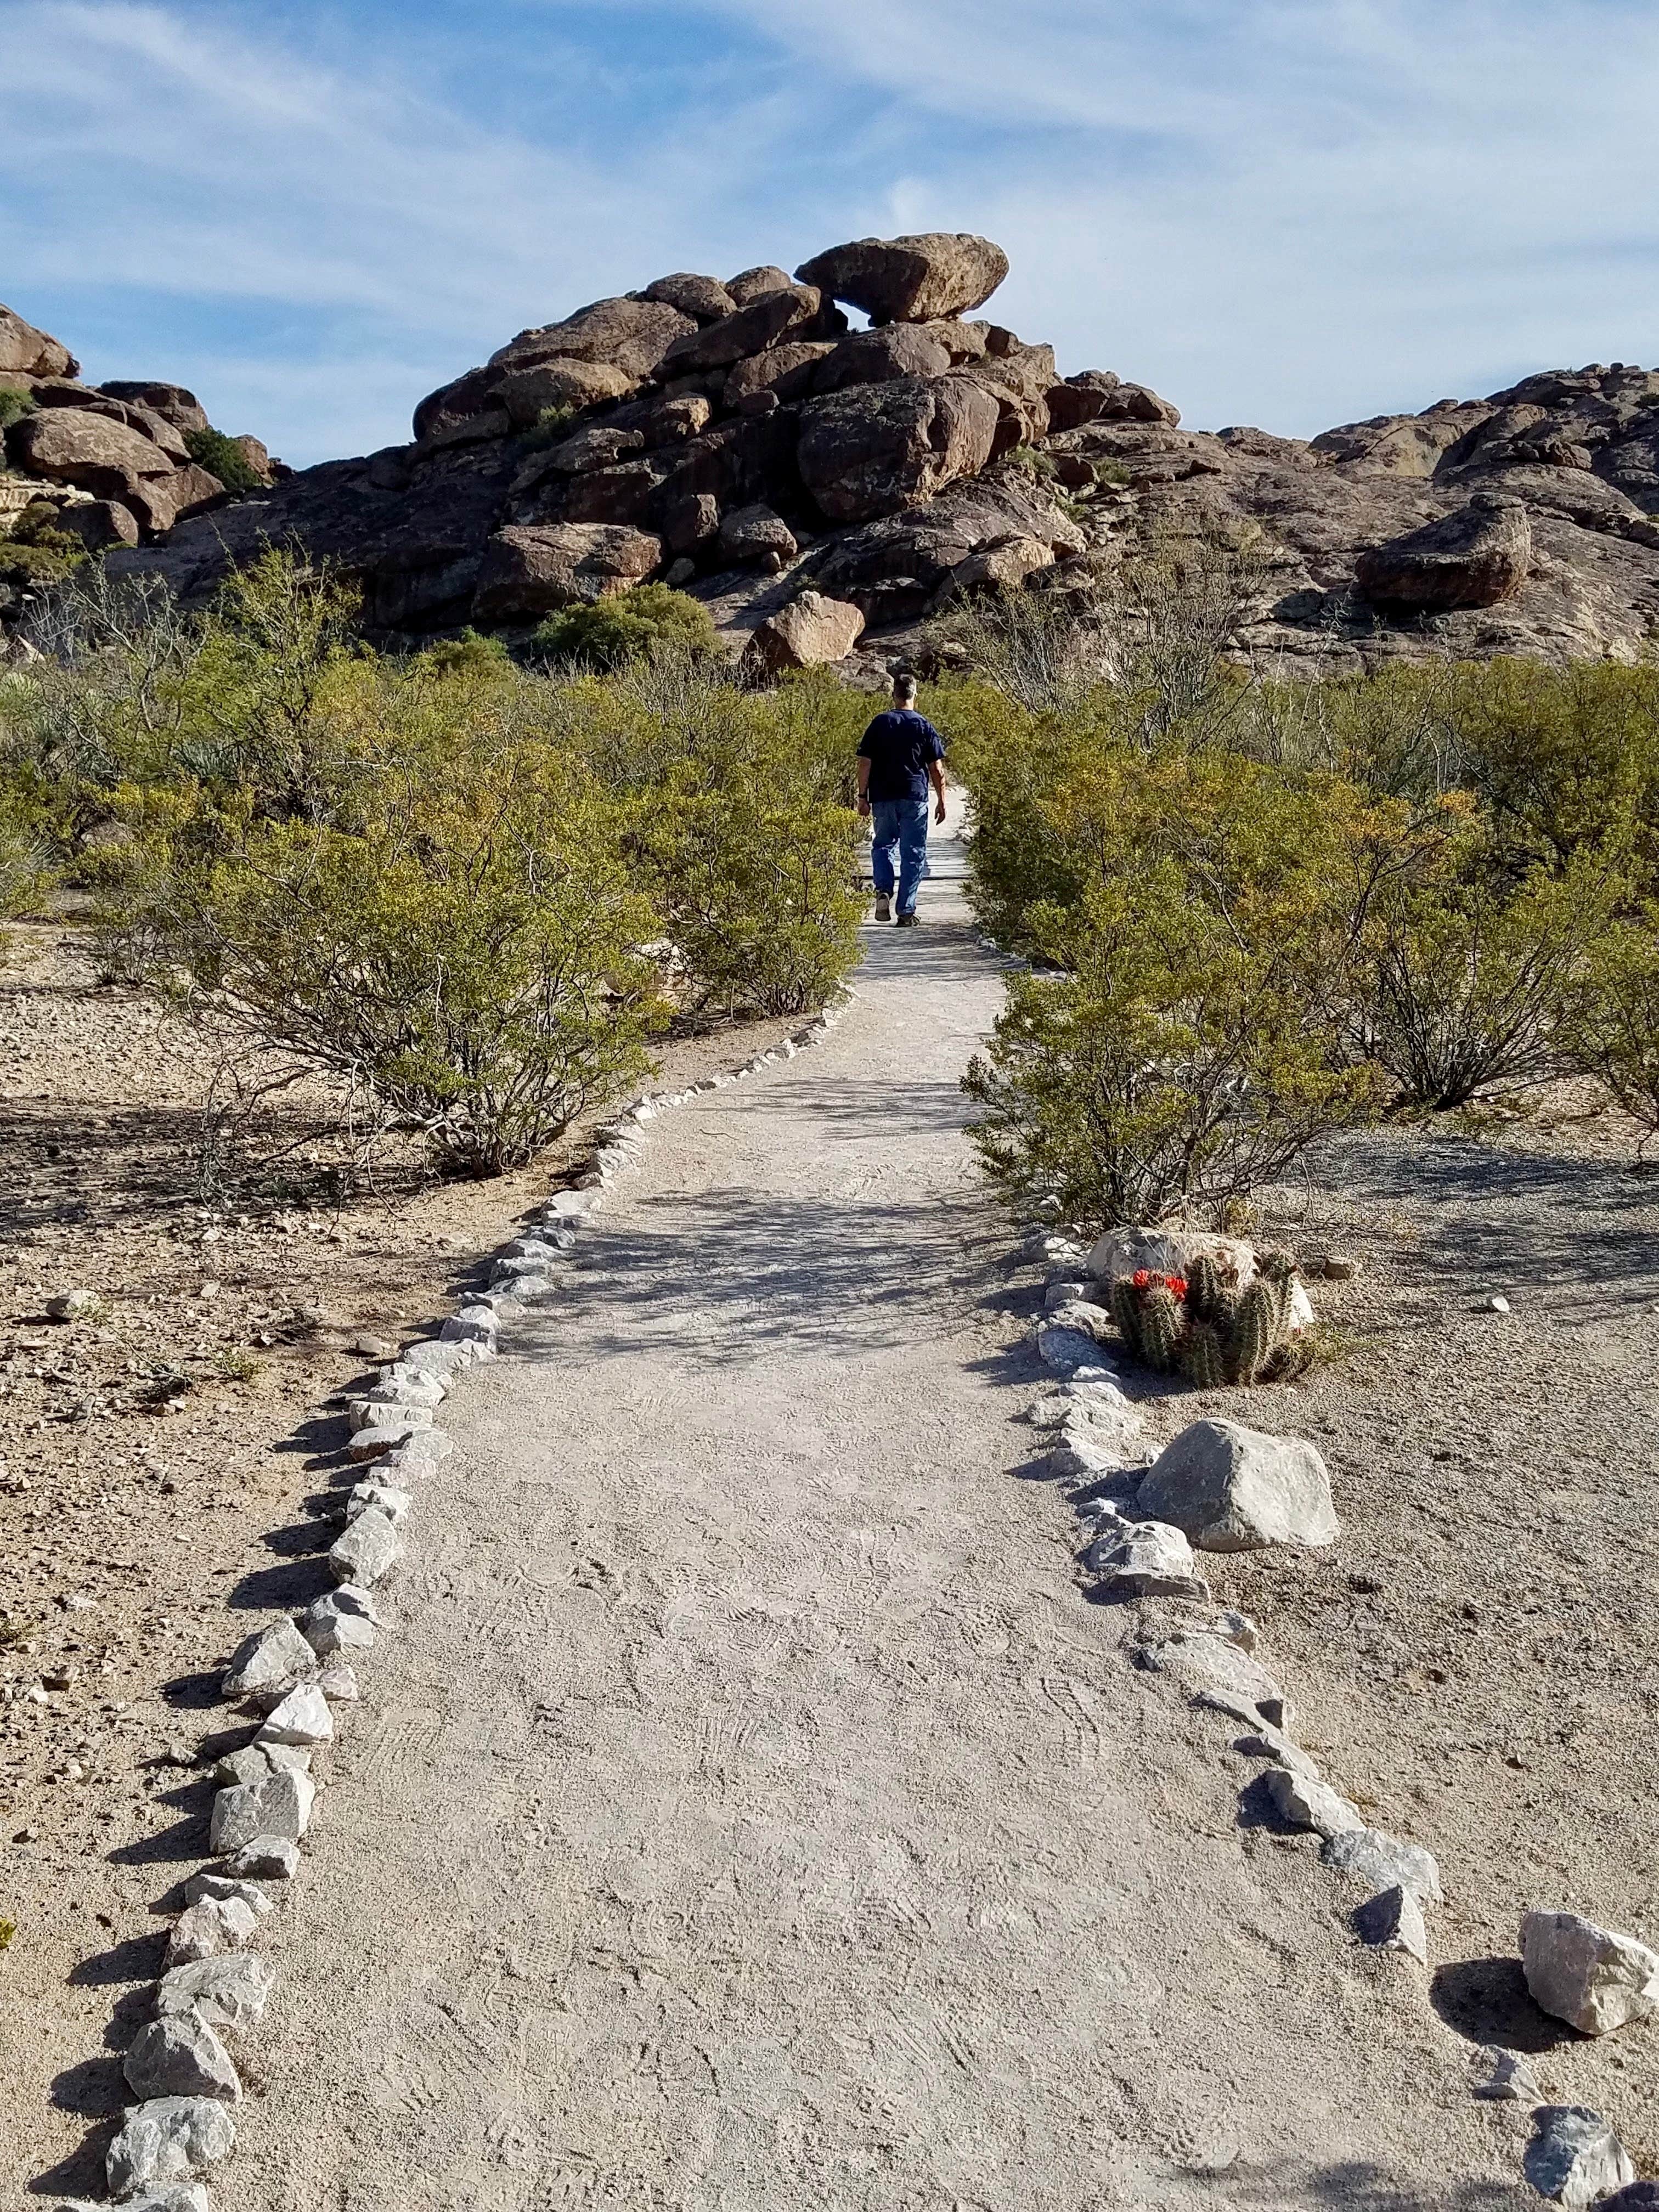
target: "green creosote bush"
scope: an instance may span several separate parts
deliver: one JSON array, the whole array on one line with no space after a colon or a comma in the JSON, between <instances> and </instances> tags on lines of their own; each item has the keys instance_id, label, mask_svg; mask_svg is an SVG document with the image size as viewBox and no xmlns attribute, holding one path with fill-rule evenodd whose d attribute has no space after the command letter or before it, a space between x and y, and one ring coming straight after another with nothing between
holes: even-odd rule
<instances>
[{"instance_id":1,"label":"green creosote bush","mask_svg":"<svg viewBox=\"0 0 1659 2212\"><path fill-rule=\"evenodd\" d=\"M185 431L183 442L191 459L216 477L231 492L244 493L264 488L264 480L231 437L211 427Z\"/></svg>"},{"instance_id":2,"label":"green creosote bush","mask_svg":"<svg viewBox=\"0 0 1659 2212\"><path fill-rule=\"evenodd\" d=\"M185 1009L264 1051L274 1048L373 1094L398 1125L422 1130L436 1158L453 1172L489 1175L524 1164L592 1100L604 1099L647 1072L646 1040L666 1019L655 967L635 949L653 932L653 908L627 881L614 811L568 760L510 749L456 766L450 787L408 790L392 776L366 798L360 832L301 819L250 823L233 839L221 814L205 853L192 849L189 814L182 815L129 895L121 927L149 936L150 966Z\"/></svg>"},{"instance_id":3,"label":"green creosote bush","mask_svg":"<svg viewBox=\"0 0 1659 2212\"><path fill-rule=\"evenodd\" d=\"M1021 444L1013 448L1007 457L1011 465L1037 481L1046 483L1054 480L1057 474L1056 465L1052 456L1036 447Z\"/></svg>"},{"instance_id":4,"label":"green creosote bush","mask_svg":"<svg viewBox=\"0 0 1659 2212\"><path fill-rule=\"evenodd\" d=\"M1643 1128L1642 1148L1659 1132L1659 903L1650 903L1641 912L1617 922L1601 933L1589 953L1589 987L1581 993L1564 1027L1564 1047L1571 1066L1601 1080L1620 1107Z\"/></svg>"},{"instance_id":5,"label":"green creosote bush","mask_svg":"<svg viewBox=\"0 0 1659 2212\"><path fill-rule=\"evenodd\" d=\"M87 548L76 536L56 528L58 509L48 501L33 501L19 514L9 536L0 537L0 577L22 590L34 590L64 582L88 560Z\"/></svg>"},{"instance_id":6,"label":"green creosote bush","mask_svg":"<svg viewBox=\"0 0 1659 2212\"><path fill-rule=\"evenodd\" d=\"M818 676L761 695L738 689L723 659L671 641L607 676L565 665L554 678L521 667L492 640L461 636L404 659L380 658L354 639L355 595L281 548L267 548L201 617L96 570L46 600L34 631L45 657L0 678L0 786L25 832L100 894L102 972L155 988L246 1049L331 1078L356 1097L367 1126L421 1128L446 1168L485 1173L526 1158L582 1105L605 1099L645 1073L647 1046L667 1024L731 1013L791 1012L821 1001L857 959L856 823L848 806L854 747L869 708Z\"/></svg>"},{"instance_id":7,"label":"green creosote bush","mask_svg":"<svg viewBox=\"0 0 1659 2212\"><path fill-rule=\"evenodd\" d=\"M708 608L688 595L661 584L644 584L592 603L573 605L543 622L532 635L532 647L550 661L601 673L612 672L666 647L693 655L718 656L723 649Z\"/></svg>"},{"instance_id":8,"label":"green creosote bush","mask_svg":"<svg viewBox=\"0 0 1659 2212\"><path fill-rule=\"evenodd\" d=\"M520 434L518 441L520 448L527 453L549 448L560 443L570 434L584 410L574 404L566 403L543 408L538 413L534 422Z\"/></svg>"},{"instance_id":9,"label":"green creosote bush","mask_svg":"<svg viewBox=\"0 0 1659 2212\"><path fill-rule=\"evenodd\" d=\"M31 393L8 387L0 387L0 431L36 410L36 404Z\"/></svg>"}]
</instances>

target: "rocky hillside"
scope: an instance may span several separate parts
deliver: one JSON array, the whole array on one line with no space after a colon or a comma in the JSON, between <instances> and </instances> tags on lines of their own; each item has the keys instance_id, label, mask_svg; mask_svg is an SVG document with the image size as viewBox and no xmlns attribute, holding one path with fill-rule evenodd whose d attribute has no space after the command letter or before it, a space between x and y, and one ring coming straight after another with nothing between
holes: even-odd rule
<instances>
[{"instance_id":1,"label":"rocky hillside","mask_svg":"<svg viewBox=\"0 0 1659 2212\"><path fill-rule=\"evenodd\" d=\"M62 344L4 307L0 310L0 619L16 611L33 579L51 579L64 552L136 547L157 539L182 520L223 505L240 490L270 488L283 471L254 437L226 438L214 430L194 394L177 384L151 380L113 381L94 387L80 381L79 363Z\"/></svg>"},{"instance_id":2,"label":"rocky hillside","mask_svg":"<svg viewBox=\"0 0 1659 2212\"><path fill-rule=\"evenodd\" d=\"M696 593L764 668L866 651L899 654L920 621L964 591L1018 580L1158 532L1215 526L1257 536L1269 553L1268 583L1242 642L1311 672L1430 653L1636 656L1659 626L1659 375L1619 365L1541 374L1493 397L1345 426L1305 443L1250 428L1185 431L1174 405L1109 370L1060 376L1052 349L975 314L1007 273L1006 257L986 239L941 233L832 247L795 271L763 265L728 280L677 273L520 335L416 408L410 442L304 471L222 512L133 514L161 540L112 555L115 566L158 570L191 598L268 539L297 540L361 577L371 630L412 638L467 623L513 631L567 604L660 578ZM53 460L63 372L38 371L39 416L8 434L12 462L111 498L122 495ZM167 455L154 430L104 418ZM76 404L118 401L138 387L114 386ZM862 310L872 327L850 331L843 307Z\"/></svg>"}]
</instances>

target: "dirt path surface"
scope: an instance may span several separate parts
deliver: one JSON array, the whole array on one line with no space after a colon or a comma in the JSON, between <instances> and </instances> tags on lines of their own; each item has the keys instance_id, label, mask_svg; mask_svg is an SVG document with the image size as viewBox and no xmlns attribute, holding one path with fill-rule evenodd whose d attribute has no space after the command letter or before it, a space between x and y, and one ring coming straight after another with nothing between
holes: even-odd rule
<instances>
[{"instance_id":1,"label":"dirt path surface","mask_svg":"<svg viewBox=\"0 0 1659 2212\"><path fill-rule=\"evenodd\" d=\"M1355 1951L1331 1877L1299 1846L1237 1824L1240 1766L1219 1732L1123 1660L1133 1615L1087 1606L1072 1563L1075 1522L1054 1486L1018 1478L1031 1433L1012 1424L1037 1378L1007 1286L1006 1238L974 1185L957 1078L999 1003L998 970L967 927L948 846L915 934L873 930L858 1003L825 1046L654 1123L645 1163L585 1237L568 1299L514 1325L501 1362L465 1376L445 1410L460 1448L429 1485L362 1707L336 1752L295 1899L270 1923L278 1989L248 2056L241 2149L215 2191L229 2212L543 2212L543 2208L1061 2208L1135 2204L1521 2205L1516 2118L1469 2100L1464 2051L1431 2014L1420 1973Z\"/></svg>"}]
</instances>

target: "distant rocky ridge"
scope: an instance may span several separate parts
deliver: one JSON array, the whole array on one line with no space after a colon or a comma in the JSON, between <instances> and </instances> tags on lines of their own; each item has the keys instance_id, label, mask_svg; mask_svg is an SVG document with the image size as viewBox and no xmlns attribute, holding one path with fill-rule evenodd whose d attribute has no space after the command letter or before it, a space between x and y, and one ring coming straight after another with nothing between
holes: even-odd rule
<instances>
[{"instance_id":1,"label":"distant rocky ridge","mask_svg":"<svg viewBox=\"0 0 1659 2212\"><path fill-rule=\"evenodd\" d=\"M3 569L3 542L26 512L46 517L46 527L94 550L136 546L160 537L179 521L224 504L233 495L225 482L200 464L191 448L211 431L209 418L192 393L177 384L153 380L113 381L93 387L80 381L80 364L61 343L0 306L0 428L4 428L0 471L0 570ZM243 477L267 488L284 471L252 435L223 441L236 451ZM0 580L0 617L13 611L18 592Z\"/></svg>"},{"instance_id":2,"label":"distant rocky ridge","mask_svg":"<svg viewBox=\"0 0 1659 2212\"><path fill-rule=\"evenodd\" d=\"M1322 672L1430 654L1638 657L1659 626L1659 375L1618 364L1540 374L1493 397L1345 426L1308 442L1245 428L1194 434L1157 393L1104 370L1060 377L1051 349L974 315L1007 273L1000 248L969 234L938 234L834 246L795 271L757 266L726 281L681 271L520 335L416 408L412 442L303 471L233 505L150 523L160 540L112 553L112 567L158 572L191 599L266 542L296 542L360 579L370 633L412 641L468 623L514 633L562 606L660 578L695 592L763 671L848 655L873 670L906 653L920 623L965 592L1016 583L1163 532L1212 529L1255 538L1267 553L1267 585L1237 642L1280 666ZM12 465L45 468L55 447L47 432L20 424L7 437ZM872 327L850 331L842 305L863 310Z\"/></svg>"}]
</instances>

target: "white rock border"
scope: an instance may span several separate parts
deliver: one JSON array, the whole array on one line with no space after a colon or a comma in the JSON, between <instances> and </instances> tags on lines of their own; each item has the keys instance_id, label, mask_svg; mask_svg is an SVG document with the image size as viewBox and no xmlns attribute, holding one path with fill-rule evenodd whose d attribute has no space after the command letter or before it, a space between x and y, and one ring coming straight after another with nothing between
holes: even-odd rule
<instances>
[{"instance_id":1,"label":"white rock border","mask_svg":"<svg viewBox=\"0 0 1659 2212\"><path fill-rule=\"evenodd\" d=\"M174 1921L155 1997L156 2018L142 2025L122 2063L131 2099L105 2160L111 2201L138 2212L211 2212L204 2178L234 2151L235 2135L228 2108L241 2100L241 2079L222 2033L241 2033L257 2024L276 1976L252 1947L282 1893L267 1887L296 1875L317 1790L311 1753L334 1735L337 1708L360 1698L353 1660L371 1650L384 1624L374 1592L395 1567L416 1506L416 1487L453 1453L453 1438L434 1419L458 1373L495 1358L501 1320L554 1292L552 1268L575 1247L580 1225L602 1208L605 1192L640 1162L645 1127L662 1113L790 1061L836 1028L857 991L843 984L830 1004L773 1048L676 1091L645 1093L597 1129L588 1163L495 1251L484 1291L464 1291L434 1334L413 1341L382 1367L374 1386L349 1398L348 1456L365 1474L344 1497L343 1529L325 1556L335 1589L248 1636L225 1669L223 1696L264 1717L250 1741L216 1762L207 1864L183 1879L185 1905ZM58 2212L98 2212L88 2200L57 2199Z\"/></svg>"},{"instance_id":2,"label":"white rock border","mask_svg":"<svg viewBox=\"0 0 1659 2212\"><path fill-rule=\"evenodd\" d=\"M1211 1612L1211 1594L1179 1529L1132 1514L1101 1492L1114 1480L1137 1492L1150 1464L1139 1451L1144 1422L1108 1349L1109 1315L1089 1301L1088 1249L1043 1222L1032 1224L1015 1259L1046 1267L1045 1304L1030 1338L1033 1350L1054 1378L1026 1412L1034 1426L1057 1435L1045 1458L1082 1520L1080 1560L1126 1598L1178 1607L1176 1625L1138 1637L1130 1651L1133 1665L1174 1678L1194 1707L1215 1712L1245 1728L1231 1747L1243 1757L1266 1763L1244 1791L1261 1788L1279 1818L1322 1838L1321 1860L1335 1873L1363 1882L1366 1894L1347 1916L1358 1942L1372 1954L1410 1960L1426 1975L1431 1965L1423 1908L1443 1901L1437 1863L1427 1848L1370 1828L1359 1809L1322 1778L1316 1761L1291 1735L1291 1705L1259 1658L1255 1626L1237 1612ZM1522 2060L1495 2047L1485 2054L1496 2070L1473 2088L1475 2096L1515 2098L1530 2106L1534 2134L1522 2164L1533 2186L1572 2207L1634 2179L1634 2167L1614 2131L1598 2112L1547 2103ZM1522 1928L1524 1954L1538 1923L1569 1921L1586 1952L1643 1954L1624 1978L1632 1986L1654 1954L1638 1942L1569 1915L1528 1912ZM1620 2024L1659 2008L1659 1972L1644 1990L1594 1994ZM1038 1211L1056 1217L1060 1205L1052 1200Z\"/></svg>"}]
</instances>

